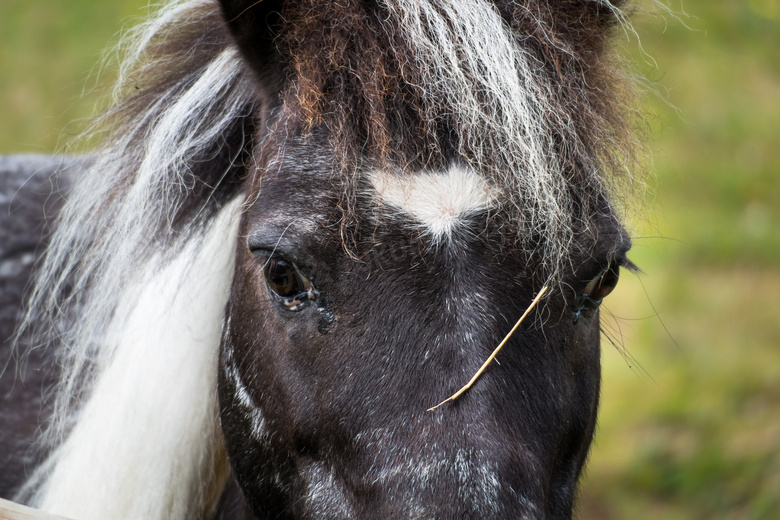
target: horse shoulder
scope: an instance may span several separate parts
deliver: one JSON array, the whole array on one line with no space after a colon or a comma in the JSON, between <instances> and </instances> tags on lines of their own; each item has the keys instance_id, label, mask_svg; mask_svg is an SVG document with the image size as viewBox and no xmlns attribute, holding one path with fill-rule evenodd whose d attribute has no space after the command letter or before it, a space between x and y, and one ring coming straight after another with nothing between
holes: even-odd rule
<instances>
[{"instance_id":1,"label":"horse shoulder","mask_svg":"<svg viewBox=\"0 0 780 520\"><path fill-rule=\"evenodd\" d=\"M40 424L43 393L57 380L51 353L43 349L30 349L25 355L24 341L20 342L20 350L13 350L12 339L16 325L23 314L23 299L29 287L34 267L44 251L52 223L61 205L72 173L84 159L29 155L0 156L0 426L0 497L9 497L24 481L39 461L32 444Z\"/></svg>"}]
</instances>

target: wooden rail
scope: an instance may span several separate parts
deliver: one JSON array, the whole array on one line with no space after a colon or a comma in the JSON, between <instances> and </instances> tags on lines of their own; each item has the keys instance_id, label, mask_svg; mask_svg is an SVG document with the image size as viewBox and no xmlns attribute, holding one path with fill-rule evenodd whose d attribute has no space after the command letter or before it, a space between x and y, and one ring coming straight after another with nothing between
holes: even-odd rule
<instances>
[{"instance_id":1,"label":"wooden rail","mask_svg":"<svg viewBox=\"0 0 780 520\"><path fill-rule=\"evenodd\" d=\"M6 500L0 498L0 520L68 520L63 517L58 516L25 506Z\"/></svg>"}]
</instances>

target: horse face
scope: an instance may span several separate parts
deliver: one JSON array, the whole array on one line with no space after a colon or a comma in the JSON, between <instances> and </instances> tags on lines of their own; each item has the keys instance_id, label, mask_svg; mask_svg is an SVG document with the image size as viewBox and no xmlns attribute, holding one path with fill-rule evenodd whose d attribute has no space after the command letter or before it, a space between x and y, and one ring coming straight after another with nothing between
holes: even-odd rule
<instances>
[{"instance_id":1,"label":"horse face","mask_svg":"<svg viewBox=\"0 0 780 520\"><path fill-rule=\"evenodd\" d=\"M360 34L329 24L321 44L309 36L323 25L303 26L319 19L314 7L280 15L281 2L222 1L225 17L246 62L255 71L262 111L236 256L236 270L221 345L219 390L221 423L233 471L257 518L570 518L576 484L593 434L599 393L599 301L613 288L629 242L603 198L585 147L568 146L568 122L554 129L526 119L544 111L523 113L506 104L490 117L511 114L522 138L536 138L553 153L583 152L556 162L556 171L578 194L565 217L575 223L565 269L544 301L505 344L497 359L464 396L429 411L469 381L546 283L544 259L528 237L518 241L518 225L507 211L519 186L468 169L467 161L490 165L527 154L523 147L501 153L511 139L491 140L495 128L476 97L448 107L447 91L436 83L420 89L412 48L385 52L394 41L431 36L402 20L393 34L386 9L375 3L328 3L327 10L354 10L342 20ZM611 12L599 3L583 2L560 7L572 31L590 30L584 55L598 53L603 40L599 31ZM472 19L472 30L522 30L522 9L509 2L504 11L479 5L493 26ZM521 74L547 74L571 54L564 49L544 71L531 60ZM536 161L514 169L512 175L531 177L548 156L541 152ZM517 60L546 48L518 50ZM463 119L451 117L453 107L467 110ZM439 16L429 3L426 16Z\"/></svg>"},{"instance_id":2,"label":"horse face","mask_svg":"<svg viewBox=\"0 0 780 520\"><path fill-rule=\"evenodd\" d=\"M580 268L561 284L576 289L569 294L557 293L510 338L495 362L465 395L432 411L427 411L466 383L526 309L540 287L526 256L506 245L501 226L489 219L489 204L452 216L450 234L436 240L433 213L423 217L415 198L426 200L430 212L456 208L458 197L486 197L478 183L468 185L470 174L454 166L447 172L396 177L397 187L379 172L362 173L360 241L351 249L344 247L339 226L339 190L330 177L332 164L314 139L287 150L284 162L264 177L243 216L234 282L227 317L220 364L221 419L231 463L252 509L259 518L365 518L428 517L558 518L569 517L575 484L587 452L595 421L600 377L598 311L577 301L608 263L623 232L606 219L587 257L571 259ZM405 205L394 197L406 193Z\"/></svg>"}]
</instances>

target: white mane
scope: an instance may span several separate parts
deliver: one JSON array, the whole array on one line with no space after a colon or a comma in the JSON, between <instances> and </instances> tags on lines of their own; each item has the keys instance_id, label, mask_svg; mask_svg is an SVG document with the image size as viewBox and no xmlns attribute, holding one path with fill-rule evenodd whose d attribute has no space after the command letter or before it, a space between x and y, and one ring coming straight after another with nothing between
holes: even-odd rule
<instances>
[{"instance_id":1,"label":"white mane","mask_svg":"<svg viewBox=\"0 0 780 520\"><path fill-rule=\"evenodd\" d=\"M79 519L194 519L215 508L229 470L219 434L216 395L216 363L224 309L232 278L240 201L195 211L195 216L175 229L176 212L187 203L193 186L187 174L240 118L245 117L254 100L236 49L227 46L200 69L188 71L156 97L157 101L124 122L108 147L98 151L70 194L36 281L21 331L36 331L38 343L56 345L62 374L45 440L53 451L17 497L52 513ZM149 68L147 50L183 27L198 27L219 11L214 2L198 0L172 3L122 43L129 51L121 68L118 92L130 89Z\"/></svg>"}]
</instances>

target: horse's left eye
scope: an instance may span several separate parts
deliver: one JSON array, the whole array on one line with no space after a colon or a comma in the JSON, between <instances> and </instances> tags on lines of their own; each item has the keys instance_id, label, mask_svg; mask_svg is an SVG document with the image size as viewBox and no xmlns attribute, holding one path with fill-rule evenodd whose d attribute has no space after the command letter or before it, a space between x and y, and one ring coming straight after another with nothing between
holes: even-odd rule
<instances>
[{"instance_id":1,"label":"horse's left eye","mask_svg":"<svg viewBox=\"0 0 780 520\"><path fill-rule=\"evenodd\" d=\"M585 289L583 294L595 302L599 302L613 291L618 282L619 276L619 268L616 264L612 263L609 267L589 282Z\"/></svg>"},{"instance_id":2,"label":"horse's left eye","mask_svg":"<svg viewBox=\"0 0 780 520\"><path fill-rule=\"evenodd\" d=\"M298 268L292 264L285 261L271 258L267 261L264 268L264 274L267 285L272 294L278 297L288 310L297 311L303 309L306 303L311 300L315 300L317 294L312 284L306 276L302 274Z\"/></svg>"},{"instance_id":3,"label":"horse's left eye","mask_svg":"<svg viewBox=\"0 0 780 520\"><path fill-rule=\"evenodd\" d=\"M602 300L612 292L618 283L619 275L619 266L613 262L606 269L602 271L588 283L583 291L578 297L574 317L574 323L577 323L582 309L587 308L595 309L601 304Z\"/></svg>"}]
</instances>

